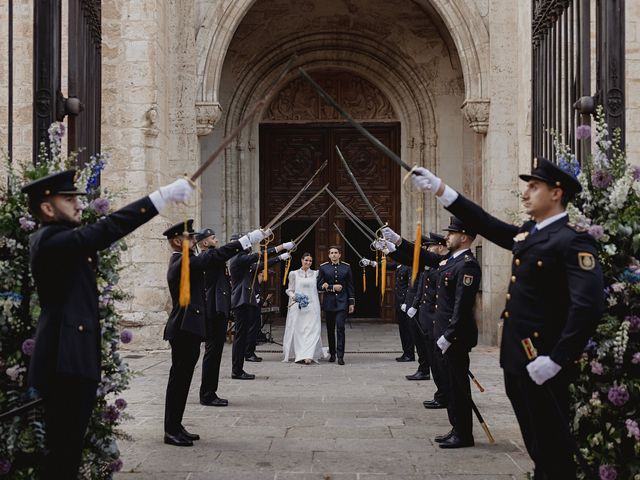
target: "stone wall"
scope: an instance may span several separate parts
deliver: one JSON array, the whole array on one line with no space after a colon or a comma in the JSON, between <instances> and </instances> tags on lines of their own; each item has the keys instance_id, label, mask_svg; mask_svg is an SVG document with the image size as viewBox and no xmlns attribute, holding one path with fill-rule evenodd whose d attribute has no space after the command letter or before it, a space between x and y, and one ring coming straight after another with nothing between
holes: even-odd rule
<instances>
[{"instance_id":1,"label":"stone wall","mask_svg":"<svg viewBox=\"0 0 640 480\"><path fill-rule=\"evenodd\" d=\"M625 1L625 31L626 53L625 65L626 133L626 151L629 159L632 163L640 165L640 95L637 94L640 92L640 1Z\"/></svg>"}]
</instances>

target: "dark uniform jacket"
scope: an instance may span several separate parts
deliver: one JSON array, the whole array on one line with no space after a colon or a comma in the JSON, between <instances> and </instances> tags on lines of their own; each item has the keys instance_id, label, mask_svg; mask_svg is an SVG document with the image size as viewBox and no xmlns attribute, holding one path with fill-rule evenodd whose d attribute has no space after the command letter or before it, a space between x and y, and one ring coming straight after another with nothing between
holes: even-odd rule
<instances>
[{"instance_id":1,"label":"dark uniform jacket","mask_svg":"<svg viewBox=\"0 0 640 480\"><path fill-rule=\"evenodd\" d=\"M101 327L99 322L98 293L96 282L97 252L106 248L155 216L157 211L149 199L145 197L103 218L94 224L78 227L63 223L47 223L30 236L31 268L39 298L41 310L36 334L35 347L31 360L28 377L29 385L45 392L55 374L69 375L90 381L99 381L101 377Z\"/></svg>"},{"instance_id":2,"label":"dark uniform jacket","mask_svg":"<svg viewBox=\"0 0 640 480\"><path fill-rule=\"evenodd\" d=\"M349 263L339 261L336 265L330 262L326 262L320 265L317 280L317 287L319 292L324 292L322 309L329 312L347 310L350 305L355 305L355 298L352 273ZM342 290L339 292L326 291L321 288L324 283L328 283L330 291L333 285L338 284L342 286Z\"/></svg>"},{"instance_id":3,"label":"dark uniform jacket","mask_svg":"<svg viewBox=\"0 0 640 480\"><path fill-rule=\"evenodd\" d=\"M237 308L244 305L250 305L256 307L260 307L256 297L260 292L259 282L257 278L254 279L256 268L260 273L264 268L264 262L262 256L257 253L250 253L247 251L241 251L238 255L231 260L229 268L231 277L232 292L231 297L231 308ZM268 264L269 266L279 262L280 260L274 246L268 249Z\"/></svg>"},{"instance_id":4,"label":"dark uniform jacket","mask_svg":"<svg viewBox=\"0 0 640 480\"><path fill-rule=\"evenodd\" d=\"M402 264L398 264L396 268L395 275L395 302L396 308L400 308L401 305L407 303L406 298L410 287L411 273L411 268L407 266Z\"/></svg>"},{"instance_id":5,"label":"dark uniform jacket","mask_svg":"<svg viewBox=\"0 0 640 480\"><path fill-rule=\"evenodd\" d=\"M454 345L458 345L468 350L477 345L478 335L478 330L474 313L474 307L481 280L481 270L477 261L469 249L456 257L452 256L445 260L438 270L437 278L434 332L434 338L444 337Z\"/></svg>"},{"instance_id":6,"label":"dark uniform jacket","mask_svg":"<svg viewBox=\"0 0 640 480\"><path fill-rule=\"evenodd\" d=\"M424 267L416 283L415 294L412 298L412 303L410 306L418 310L416 320L422 332L432 338L434 334L433 332L434 326L436 307L436 291L438 275L438 268L432 267Z\"/></svg>"},{"instance_id":7,"label":"dark uniform jacket","mask_svg":"<svg viewBox=\"0 0 640 480\"><path fill-rule=\"evenodd\" d=\"M179 291L181 272L182 252L174 252L171 257L167 274L167 279L173 305L164 332L164 340L172 340L180 329L189 332L204 339L207 335L205 287L205 272L211 269L220 268L224 269L225 261L243 249L240 242L236 241L219 248L207 250L196 256L191 250L189 255L190 267L190 289L191 293L190 304L186 307L180 307L179 302Z\"/></svg>"},{"instance_id":8,"label":"dark uniform jacket","mask_svg":"<svg viewBox=\"0 0 640 480\"><path fill-rule=\"evenodd\" d=\"M525 367L530 361L522 344L522 339L530 339L539 355L549 355L553 361L562 366L574 361L581 353L588 339L592 335L604 309L603 279L597 256L596 242L588 233L578 231L568 223L568 217L563 217L535 233L529 234L535 223L530 221L520 227L503 222L487 213L472 202L460 195L448 209L465 223L492 242L513 252L512 270L503 317L504 323L501 346L500 363L505 370L515 373L527 374Z\"/></svg>"}]
</instances>

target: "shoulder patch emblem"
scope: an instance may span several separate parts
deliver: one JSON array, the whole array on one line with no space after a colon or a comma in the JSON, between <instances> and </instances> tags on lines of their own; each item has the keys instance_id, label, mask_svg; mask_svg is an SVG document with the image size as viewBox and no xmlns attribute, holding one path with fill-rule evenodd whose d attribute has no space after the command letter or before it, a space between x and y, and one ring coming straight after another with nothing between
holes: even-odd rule
<instances>
[{"instance_id":1,"label":"shoulder patch emblem","mask_svg":"<svg viewBox=\"0 0 640 480\"><path fill-rule=\"evenodd\" d=\"M473 282L474 277L471 275L465 274L463 277L463 284L466 286L471 286Z\"/></svg>"},{"instance_id":2,"label":"shoulder patch emblem","mask_svg":"<svg viewBox=\"0 0 640 480\"><path fill-rule=\"evenodd\" d=\"M596 262L594 257L591 253L587 252L578 252L578 263L581 269L586 270L594 270Z\"/></svg>"},{"instance_id":3,"label":"shoulder patch emblem","mask_svg":"<svg viewBox=\"0 0 640 480\"><path fill-rule=\"evenodd\" d=\"M513 239L515 242L519 242L525 240L529 234L529 232L525 231L517 234Z\"/></svg>"}]
</instances>

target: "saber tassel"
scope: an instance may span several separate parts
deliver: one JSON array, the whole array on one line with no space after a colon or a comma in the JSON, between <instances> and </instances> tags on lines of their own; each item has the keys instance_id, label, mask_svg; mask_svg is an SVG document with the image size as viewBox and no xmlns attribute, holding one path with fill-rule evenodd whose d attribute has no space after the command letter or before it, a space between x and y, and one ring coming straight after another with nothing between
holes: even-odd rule
<instances>
[{"instance_id":1,"label":"saber tassel","mask_svg":"<svg viewBox=\"0 0 640 480\"><path fill-rule=\"evenodd\" d=\"M285 268L285 273L284 271L282 286L285 286L287 281L288 275L290 269L292 257L291 259L291 255L287 260Z\"/></svg>"},{"instance_id":2,"label":"saber tassel","mask_svg":"<svg viewBox=\"0 0 640 480\"><path fill-rule=\"evenodd\" d=\"M265 244L264 257L264 261L263 278L263 282L266 282L268 278L268 253L267 249L268 247L268 243Z\"/></svg>"},{"instance_id":3,"label":"saber tassel","mask_svg":"<svg viewBox=\"0 0 640 480\"><path fill-rule=\"evenodd\" d=\"M386 288L386 271L387 267L386 256L383 251L381 259L381 305L384 301L384 297Z\"/></svg>"},{"instance_id":4,"label":"saber tassel","mask_svg":"<svg viewBox=\"0 0 640 480\"><path fill-rule=\"evenodd\" d=\"M179 305L182 307L187 307L190 303L190 269L189 246L189 236L186 227L186 221L185 224L185 231L183 232L182 247L181 270L179 293Z\"/></svg>"},{"instance_id":5,"label":"saber tassel","mask_svg":"<svg viewBox=\"0 0 640 480\"><path fill-rule=\"evenodd\" d=\"M364 266L362 269L362 275L363 289L363 293L366 293L366 271Z\"/></svg>"},{"instance_id":6,"label":"saber tassel","mask_svg":"<svg viewBox=\"0 0 640 480\"><path fill-rule=\"evenodd\" d=\"M376 251L376 258L375 277L375 286L378 287L379 283L378 281L379 275L380 255L380 252L378 251Z\"/></svg>"},{"instance_id":7,"label":"saber tassel","mask_svg":"<svg viewBox=\"0 0 640 480\"><path fill-rule=\"evenodd\" d=\"M414 246L412 267L411 280L411 285L413 286L417 277L419 266L420 253L422 232L422 223L421 219L422 213L422 207L417 209L418 219L416 225L416 233Z\"/></svg>"}]
</instances>

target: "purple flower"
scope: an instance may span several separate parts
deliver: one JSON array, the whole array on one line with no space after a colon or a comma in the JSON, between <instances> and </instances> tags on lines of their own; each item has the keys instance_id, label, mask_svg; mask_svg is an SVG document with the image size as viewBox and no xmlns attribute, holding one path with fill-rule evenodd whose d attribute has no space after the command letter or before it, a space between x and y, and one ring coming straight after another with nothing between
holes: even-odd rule
<instances>
[{"instance_id":1,"label":"purple flower","mask_svg":"<svg viewBox=\"0 0 640 480\"><path fill-rule=\"evenodd\" d=\"M112 462L109 466L109 469L113 472L118 472L122 469L123 465L123 463L121 459L116 459L116 460Z\"/></svg>"},{"instance_id":2,"label":"purple flower","mask_svg":"<svg viewBox=\"0 0 640 480\"><path fill-rule=\"evenodd\" d=\"M576 138L579 140L588 139L591 135L591 127L588 125L579 125L576 129Z\"/></svg>"},{"instance_id":3,"label":"purple flower","mask_svg":"<svg viewBox=\"0 0 640 480\"><path fill-rule=\"evenodd\" d=\"M591 363L591 372L597 375L602 375L604 372L604 368L602 364L594 360Z\"/></svg>"},{"instance_id":4,"label":"purple flower","mask_svg":"<svg viewBox=\"0 0 640 480\"><path fill-rule=\"evenodd\" d=\"M120 335L120 339L122 343L126 344L130 343L132 339L132 335L131 331L127 330L123 330Z\"/></svg>"},{"instance_id":5,"label":"purple flower","mask_svg":"<svg viewBox=\"0 0 640 480\"><path fill-rule=\"evenodd\" d=\"M110 206L110 201L106 198L102 197L95 199L90 203L90 207L99 215L105 215L108 213Z\"/></svg>"},{"instance_id":6,"label":"purple flower","mask_svg":"<svg viewBox=\"0 0 640 480\"><path fill-rule=\"evenodd\" d=\"M10 472L12 464L11 463L8 459L0 459L0 475L6 475Z\"/></svg>"},{"instance_id":7,"label":"purple flower","mask_svg":"<svg viewBox=\"0 0 640 480\"><path fill-rule=\"evenodd\" d=\"M108 421L114 422L115 421L119 418L120 414L119 410L113 405L108 405L103 413L103 418Z\"/></svg>"},{"instance_id":8,"label":"purple flower","mask_svg":"<svg viewBox=\"0 0 640 480\"><path fill-rule=\"evenodd\" d=\"M640 352L635 352L637 353L634 353L631 360L632 364L640 364Z\"/></svg>"},{"instance_id":9,"label":"purple flower","mask_svg":"<svg viewBox=\"0 0 640 480\"><path fill-rule=\"evenodd\" d=\"M624 319L630 323L630 327L629 328L631 332L636 332L640 330L640 317L639 317L635 315L631 315L626 317Z\"/></svg>"},{"instance_id":10,"label":"purple flower","mask_svg":"<svg viewBox=\"0 0 640 480\"><path fill-rule=\"evenodd\" d=\"M597 350L598 344L592 339L594 338L590 338L587 343L585 350L590 352L594 352Z\"/></svg>"},{"instance_id":11,"label":"purple flower","mask_svg":"<svg viewBox=\"0 0 640 480\"><path fill-rule=\"evenodd\" d=\"M123 398L119 398L115 400L115 406L120 410L124 410L127 406L127 402Z\"/></svg>"},{"instance_id":12,"label":"purple flower","mask_svg":"<svg viewBox=\"0 0 640 480\"><path fill-rule=\"evenodd\" d=\"M20 228L25 231L31 231L35 228L36 224L35 222L28 217L22 216L19 220Z\"/></svg>"},{"instance_id":13,"label":"purple flower","mask_svg":"<svg viewBox=\"0 0 640 480\"><path fill-rule=\"evenodd\" d=\"M24 354L30 357L33 353L35 345L35 340L32 338L30 338L25 340L22 344L21 349Z\"/></svg>"},{"instance_id":14,"label":"purple flower","mask_svg":"<svg viewBox=\"0 0 640 480\"><path fill-rule=\"evenodd\" d=\"M637 422L631 419L627 419L625 422L625 425L627 429L628 433L628 437L633 437L637 440L640 440L640 427L639 427Z\"/></svg>"},{"instance_id":15,"label":"purple flower","mask_svg":"<svg viewBox=\"0 0 640 480\"><path fill-rule=\"evenodd\" d=\"M593 172L591 179L593 186L597 188L606 188L610 186L612 181L612 177L610 173L605 170L597 170Z\"/></svg>"},{"instance_id":16,"label":"purple flower","mask_svg":"<svg viewBox=\"0 0 640 480\"><path fill-rule=\"evenodd\" d=\"M609 465L601 465L599 468L599 475L601 480L616 480L617 476L617 472L615 468L613 466Z\"/></svg>"},{"instance_id":17,"label":"purple flower","mask_svg":"<svg viewBox=\"0 0 640 480\"><path fill-rule=\"evenodd\" d=\"M625 404L629 399L629 394L627 390L624 386L620 387L621 386L614 386L609 389L608 394L608 398L611 403L615 406L619 407Z\"/></svg>"},{"instance_id":18,"label":"purple flower","mask_svg":"<svg viewBox=\"0 0 640 480\"><path fill-rule=\"evenodd\" d=\"M604 235L604 230L602 226L598 225L592 225L588 228L588 232L596 241L601 239Z\"/></svg>"},{"instance_id":19,"label":"purple flower","mask_svg":"<svg viewBox=\"0 0 640 480\"><path fill-rule=\"evenodd\" d=\"M635 181L640 181L640 166L634 166L633 169L633 177Z\"/></svg>"}]
</instances>

